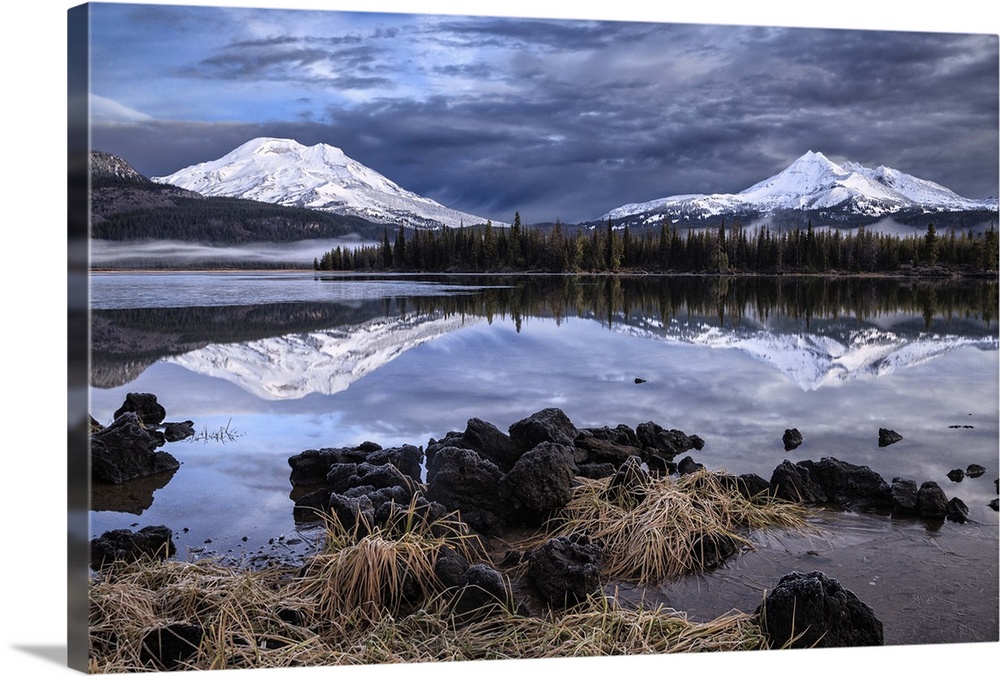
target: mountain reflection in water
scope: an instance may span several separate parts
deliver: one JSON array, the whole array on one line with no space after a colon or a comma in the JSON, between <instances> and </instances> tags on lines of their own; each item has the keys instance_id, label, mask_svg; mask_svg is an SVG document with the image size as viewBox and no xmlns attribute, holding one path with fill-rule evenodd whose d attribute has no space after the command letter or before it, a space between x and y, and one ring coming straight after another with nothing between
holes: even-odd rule
<instances>
[{"instance_id":1,"label":"mountain reflection in water","mask_svg":"<svg viewBox=\"0 0 1000 676\"><path fill-rule=\"evenodd\" d=\"M544 407L561 407L578 427L634 426L649 420L702 437L707 445L695 458L709 468L769 475L780 462L829 457L869 466L887 479L933 480L969 506L974 525L943 524L938 535L915 525L872 523L865 536L891 528L871 562L844 562L858 524L850 519L824 521L836 555L806 556L793 536L764 535L757 558L741 557L699 582L694 577L666 588L666 597L696 611L699 594L689 585L733 586L743 570L761 571L753 591L778 581L771 576L805 566L860 581L858 565L884 582L905 562L912 581L964 604L987 640L996 640L996 512L989 508L999 467L997 281L880 279L549 276L384 276L242 273L113 273L92 275L91 414L106 424L128 392L153 392L173 420L194 420L197 429L237 428L241 435L228 443L179 442L166 447L183 465L142 510L139 526L163 523L175 530L178 549L246 560L267 548L295 533L287 458L309 448L351 446L370 440L385 446L422 445L479 417L502 429ZM932 559L921 569L927 538L946 546L989 583L974 594L967 574L955 592ZM875 597L866 577L863 589L853 589L880 615L902 612L902 594ZM91 534L136 523L134 512L92 511ZM894 642L961 641L961 631L942 620L942 631L926 636L896 632ZM974 462L988 468L984 476L951 483L946 473ZM792 452L784 451L780 436L790 426L800 429L805 442ZM904 440L883 449L876 444L879 427L895 429ZM713 611L730 597L704 594L701 609ZM744 611L744 596L732 603Z\"/></svg>"}]
</instances>

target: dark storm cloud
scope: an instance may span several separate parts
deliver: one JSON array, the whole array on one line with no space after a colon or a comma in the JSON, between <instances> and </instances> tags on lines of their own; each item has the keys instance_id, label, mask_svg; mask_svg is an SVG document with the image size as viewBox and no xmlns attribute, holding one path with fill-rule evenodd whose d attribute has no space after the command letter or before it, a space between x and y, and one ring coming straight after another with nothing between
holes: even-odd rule
<instances>
[{"instance_id":1,"label":"dark storm cloud","mask_svg":"<svg viewBox=\"0 0 1000 676\"><path fill-rule=\"evenodd\" d=\"M378 18L376 24L312 30L300 20L293 31L249 34L235 30L217 46L209 45L179 71L187 78L242 84L274 83L256 90L273 98L252 105L265 111L287 93L282 112L227 124L163 122L95 129L95 137L136 154L124 156L146 173L163 174L219 156L257 135L287 136L307 144L327 142L406 188L462 210L509 222L515 209L528 221L592 219L621 204L686 193L737 192L780 171L808 149L870 166L883 164L942 184L967 197L997 194L997 36L848 30L398 15Z\"/></svg>"}]
</instances>

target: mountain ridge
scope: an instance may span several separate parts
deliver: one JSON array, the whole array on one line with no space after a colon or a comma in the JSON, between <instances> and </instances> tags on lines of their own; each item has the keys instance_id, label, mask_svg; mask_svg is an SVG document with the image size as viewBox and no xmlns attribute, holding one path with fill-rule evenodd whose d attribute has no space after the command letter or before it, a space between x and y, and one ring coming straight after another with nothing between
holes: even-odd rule
<instances>
[{"instance_id":1,"label":"mountain ridge","mask_svg":"<svg viewBox=\"0 0 1000 676\"><path fill-rule=\"evenodd\" d=\"M257 137L244 143L220 158L186 167L170 175L151 178L156 183L175 185L208 196L234 197L360 217L376 223L432 228L482 224L489 219L452 209L403 188L384 176L347 156L340 148L323 143L307 146L294 140L274 137Z\"/></svg>"},{"instance_id":2,"label":"mountain ridge","mask_svg":"<svg viewBox=\"0 0 1000 676\"><path fill-rule=\"evenodd\" d=\"M735 194L687 194L622 205L604 214L601 220L625 221L631 224L648 224L668 217L673 222L696 222L735 216L744 220L771 219L779 222L786 219L814 218L820 222L872 222L889 217L900 217L904 221L921 214L978 213L997 212L997 197L975 200L960 196L942 185L881 165L873 170L855 162L834 163L821 153L809 150L782 171Z\"/></svg>"}]
</instances>

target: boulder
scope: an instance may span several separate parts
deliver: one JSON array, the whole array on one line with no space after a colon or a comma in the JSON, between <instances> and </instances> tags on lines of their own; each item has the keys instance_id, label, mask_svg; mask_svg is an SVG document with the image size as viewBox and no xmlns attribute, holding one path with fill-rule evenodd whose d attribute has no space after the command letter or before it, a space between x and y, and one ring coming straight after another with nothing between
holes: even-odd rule
<instances>
[{"instance_id":1,"label":"boulder","mask_svg":"<svg viewBox=\"0 0 1000 676\"><path fill-rule=\"evenodd\" d=\"M798 465L808 470L811 477L822 489L826 496L826 501L851 509L889 508L891 504L891 488L881 476L866 466L855 465L832 458L823 458L818 463L810 460L799 461Z\"/></svg>"},{"instance_id":2,"label":"boulder","mask_svg":"<svg viewBox=\"0 0 1000 676\"><path fill-rule=\"evenodd\" d=\"M321 488L308 493L295 499L293 510L293 518L297 523L302 522L316 521L322 518L322 514L329 512L329 508L331 495L331 491L325 488Z\"/></svg>"},{"instance_id":3,"label":"boulder","mask_svg":"<svg viewBox=\"0 0 1000 676\"><path fill-rule=\"evenodd\" d=\"M782 439L785 451L790 451L800 446L803 442L803 437L797 428L793 428L789 429L786 429L783 434Z\"/></svg>"},{"instance_id":4,"label":"boulder","mask_svg":"<svg viewBox=\"0 0 1000 676\"><path fill-rule=\"evenodd\" d=\"M412 495L415 483L406 475L392 464L374 465L366 462L355 464L343 463L333 466L327 476L327 482L335 492L344 492L351 488L366 486L375 489L398 487L405 490L408 494Z\"/></svg>"},{"instance_id":5,"label":"boulder","mask_svg":"<svg viewBox=\"0 0 1000 676\"><path fill-rule=\"evenodd\" d=\"M968 520L969 510L966 504L960 498L954 497L946 504L946 519L959 523L964 523Z\"/></svg>"},{"instance_id":6,"label":"boulder","mask_svg":"<svg viewBox=\"0 0 1000 676\"><path fill-rule=\"evenodd\" d=\"M611 464L616 467L624 463L628 458L639 455L639 449L634 446L621 444L614 440L597 437L585 431L575 440L575 446L586 453L584 462L589 463Z\"/></svg>"},{"instance_id":7,"label":"boulder","mask_svg":"<svg viewBox=\"0 0 1000 676\"><path fill-rule=\"evenodd\" d=\"M592 479L603 479L614 475L618 468L612 463L589 463L577 464L577 476Z\"/></svg>"},{"instance_id":8,"label":"boulder","mask_svg":"<svg viewBox=\"0 0 1000 676\"><path fill-rule=\"evenodd\" d=\"M704 469L704 465L695 461L691 456L686 456L680 460L677 465L677 470L680 475L692 474L701 470Z\"/></svg>"},{"instance_id":9,"label":"boulder","mask_svg":"<svg viewBox=\"0 0 1000 676\"><path fill-rule=\"evenodd\" d=\"M181 465L170 453L156 450L165 444L166 440L162 433L144 426L135 412L123 412L112 424L90 436L91 478L98 483L121 484L127 481L177 469Z\"/></svg>"},{"instance_id":10,"label":"boulder","mask_svg":"<svg viewBox=\"0 0 1000 676\"><path fill-rule=\"evenodd\" d=\"M406 476L418 483L421 481L422 466L424 458L424 454L421 448L407 444L400 447L374 450L365 457L364 462L376 466L390 465Z\"/></svg>"},{"instance_id":11,"label":"boulder","mask_svg":"<svg viewBox=\"0 0 1000 676\"><path fill-rule=\"evenodd\" d=\"M897 477L893 479L890 490L891 500L891 510L893 514L909 515L918 513L918 487L915 481L911 480L905 480Z\"/></svg>"},{"instance_id":12,"label":"boulder","mask_svg":"<svg viewBox=\"0 0 1000 676\"><path fill-rule=\"evenodd\" d=\"M795 502L803 502L809 504L823 503L827 501L826 493L818 483L814 481L808 469L804 467L785 460L773 470L770 482L774 495L780 499Z\"/></svg>"},{"instance_id":13,"label":"boulder","mask_svg":"<svg viewBox=\"0 0 1000 676\"><path fill-rule=\"evenodd\" d=\"M650 456L656 456L666 461L672 461L676 455L691 450L701 450L704 446L704 441L696 435L687 435L682 431L674 429L667 430L651 421L637 425L636 435L645 453L644 458L648 462Z\"/></svg>"},{"instance_id":14,"label":"boulder","mask_svg":"<svg viewBox=\"0 0 1000 676\"><path fill-rule=\"evenodd\" d=\"M744 498L751 499L769 497L771 490L771 486L769 482L758 475L750 473L739 475L736 482L737 489Z\"/></svg>"},{"instance_id":15,"label":"boulder","mask_svg":"<svg viewBox=\"0 0 1000 676\"><path fill-rule=\"evenodd\" d=\"M508 522L535 525L540 523L553 511L565 506L570 500L577 470L573 455L573 449L565 445L551 442L544 442L538 444L521 456L510 471L500 479L498 486L501 503L505 506L505 514Z\"/></svg>"},{"instance_id":16,"label":"boulder","mask_svg":"<svg viewBox=\"0 0 1000 676\"><path fill-rule=\"evenodd\" d=\"M346 532L350 533L356 530L359 537L363 537L370 532L375 523L374 505L367 495L349 496L333 492L330 496L329 507L331 512Z\"/></svg>"},{"instance_id":17,"label":"boulder","mask_svg":"<svg viewBox=\"0 0 1000 676\"><path fill-rule=\"evenodd\" d=\"M922 483L918 491L917 498L917 510L919 515L924 518L943 519L947 516L947 506L948 500L944 492L936 482L932 481L927 481Z\"/></svg>"},{"instance_id":18,"label":"boulder","mask_svg":"<svg viewBox=\"0 0 1000 676\"><path fill-rule=\"evenodd\" d=\"M884 447L895 443L902 440L903 436L892 430L884 428L879 429L878 443L879 447Z\"/></svg>"},{"instance_id":19,"label":"boulder","mask_svg":"<svg viewBox=\"0 0 1000 676\"><path fill-rule=\"evenodd\" d=\"M884 644L883 625L875 616L871 608L865 604L852 592L846 589L836 580L819 571L807 573L794 572L782 577L775 588L768 593L763 604L757 608L756 615L770 648L775 649L786 647L797 648L879 646Z\"/></svg>"},{"instance_id":20,"label":"boulder","mask_svg":"<svg viewBox=\"0 0 1000 676\"><path fill-rule=\"evenodd\" d=\"M509 471L525 449L519 449L512 438L490 423L477 418L468 419L466 429L462 435L463 446L478 452L482 457L492 462L504 472Z\"/></svg>"},{"instance_id":21,"label":"boulder","mask_svg":"<svg viewBox=\"0 0 1000 676\"><path fill-rule=\"evenodd\" d=\"M445 588L457 587L462 585L462 576L470 567L468 560L461 554L452 548L444 545L438 552L434 567L435 574Z\"/></svg>"},{"instance_id":22,"label":"boulder","mask_svg":"<svg viewBox=\"0 0 1000 676\"><path fill-rule=\"evenodd\" d=\"M427 487L425 493L428 500L439 502L451 510L459 512L463 521L481 533L493 533L502 525L501 504L498 495L498 487L503 474L496 465L480 456L473 450L446 446L436 452L427 469Z\"/></svg>"},{"instance_id":23,"label":"boulder","mask_svg":"<svg viewBox=\"0 0 1000 676\"><path fill-rule=\"evenodd\" d=\"M163 423L162 430L164 437L167 442L174 442L183 440L195 436L194 424L193 421L188 420L181 422L171 422Z\"/></svg>"},{"instance_id":24,"label":"boulder","mask_svg":"<svg viewBox=\"0 0 1000 676\"><path fill-rule=\"evenodd\" d=\"M557 408L548 408L537 412L526 418L512 424L509 428L509 435L518 449L522 451L526 451L541 443L546 442L572 447L580 432L573 424L563 411Z\"/></svg>"},{"instance_id":25,"label":"boulder","mask_svg":"<svg viewBox=\"0 0 1000 676\"><path fill-rule=\"evenodd\" d=\"M627 506L634 506L639 504L646 498L647 488L652 481L650 475L642 466L641 460L637 457L632 456L618 468L612 477L603 495L604 499L610 502L617 503Z\"/></svg>"},{"instance_id":26,"label":"boulder","mask_svg":"<svg viewBox=\"0 0 1000 676\"><path fill-rule=\"evenodd\" d=\"M455 596L452 608L453 613L459 621L477 621L501 611L511 605L511 592L509 583L501 573L487 564L476 564L471 566L459 576L458 590Z\"/></svg>"},{"instance_id":27,"label":"boulder","mask_svg":"<svg viewBox=\"0 0 1000 676\"><path fill-rule=\"evenodd\" d=\"M166 418L166 412L164 407L158 403L155 395L148 393L128 393L122 405L113 415L115 419L127 412L135 413L143 425L149 427L156 427Z\"/></svg>"},{"instance_id":28,"label":"boulder","mask_svg":"<svg viewBox=\"0 0 1000 676\"><path fill-rule=\"evenodd\" d=\"M957 483L962 481L965 477L965 473L963 469L958 468L952 470L947 473L947 477L952 481Z\"/></svg>"},{"instance_id":29,"label":"boulder","mask_svg":"<svg viewBox=\"0 0 1000 676\"><path fill-rule=\"evenodd\" d=\"M172 531L163 525L145 527L136 532L126 529L118 529L104 532L101 536L90 541L90 567L96 571L118 562L132 562L143 558L164 559L176 553L176 548L172 540Z\"/></svg>"},{"instance_id":30,"label":"boulder","mask_svg":"<svg viewBox=\"0 0 1000 676\"><path fill-rule=\"evenodd\" d=\"M532 551L528 559L528 576L544 599L552 606L563 608L578 604L590 595L600 590L600 573L603 562L603 552L599 546L591 542L587 536L575 536L551 538Z\"/></svg>"},{"instance_id":31,"label":"boulder","mask_svg":"<svg viewBox=\"0 0 1000 676\"><path fill-rule=\"evenodd\" d=\"M740 544L734 537L720 533L701 535L693 540L690 547L691 554L692 570L697 571L710 570L717 567L737 552Z\"/></svg>"},{"instance_id":32,"label":"boulder","mask_svg":"<svg viewBox=\"0 0 1000 676\"><path fill-rule=\"evenodd\" d=\"M291 469L289 480L292 485L296 487L319 486L327 483L327 475L333 465L358 462L363 460L367 453L362 453L356 460L351 449L343 448L324 448L306 450L288 458L288 463Z\"/></svg>"}]
</instances>

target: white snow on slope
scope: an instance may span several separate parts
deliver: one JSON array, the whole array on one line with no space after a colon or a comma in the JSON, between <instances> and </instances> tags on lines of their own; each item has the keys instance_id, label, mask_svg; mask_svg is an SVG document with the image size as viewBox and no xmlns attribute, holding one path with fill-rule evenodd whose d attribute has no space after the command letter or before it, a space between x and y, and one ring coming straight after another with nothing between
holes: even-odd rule
<instances>
[{"instance_id":1,"label":"white snow on slope","mask_svg":"<svg viewBox=\"0 0 1000 676\"><path fill-rule=\"evenodd\" d=\"M448 208L430 199L404 189L377 172L346 156L340 148L324 144L306 146L290 139L262 137L250 140L219 159L190 166L168 176L153 177L153 181L175 185L208 196L233 197L357 216L381 223L430 227L484 224L487 219Z\"/></svg>"},{"instance_id":2,"label":"white snow on slope","mask_svg":"<svg viewBox=\"0 0 1000 676\"><path fill-rule=\"evenodd\" d=\"M682 195L620 206L607 213L603 218L619 219L652 211L678 210L694 212L709 216L740 210L753 210L765 213L780 209L797 210L826 209L844 207L863 215L884 216L909 208L951 211L997 209L997 199L976 200L965 198L938 184L911 176L884 166L871 169L850 161L837 165L821 153L808 151L783 171L736 194Z\"/></svg>"},{"instance_id":3,"label":"white snow on slope","mask_svg":"<svg viewBox=\"0 0 1000 676\"><path fill-rule=\"evenodd\" d=\"M164 361L177 364L193 372L225 380L264 400L296 400L313 393L329 395L346 390L351 384L382 367L412 348L463 327L479 323L475 318L463 317L410 316L372 320L361 325L264 339L241 344L214 344Z\"/></svg>"}]
</instances>

